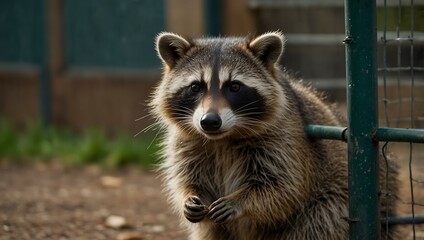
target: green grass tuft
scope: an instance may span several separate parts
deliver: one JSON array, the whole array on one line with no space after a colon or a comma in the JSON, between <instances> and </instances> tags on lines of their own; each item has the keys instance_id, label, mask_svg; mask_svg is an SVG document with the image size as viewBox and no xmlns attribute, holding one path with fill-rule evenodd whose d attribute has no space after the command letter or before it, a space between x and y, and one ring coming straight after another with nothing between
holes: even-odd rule
<instances>
[{"instance_id":1,"label":"green grass tuft","mask_svg":"<svg viewBox=\"0 0 424 240\"><path fill-rule=\"evenodd\" d=\"M91 129L82 135L77 135L66 129L54 127L45 127L38 122L33 122L27 126L27 130L21 133L17 131L13 124L5 120L0 120L0 159L8 159L14 161L23 159L33 161L49 161L53 159L59 159L66 165L71 166L89 164L98 164L110 168L120 167L126 165L137 165L144 168L152 168L157 162L157 152L159 149L157 141L154 141L155 135L142 135L135 138L131 135L122 133L113 138L108 138L99 129Z\"/></svg>"},{"instance_id":2,"label":"green grass tuft","mask_svg":"<svg viewBox=\"0 0 424 240\"><path fill-rule=\"evenodd\" d=\"M15 129L11 123L3 119L4 120L0 120L0 156L7 157L15 157L17 154L17 145L18 137L17 133Z\"/></svg>"}]
</instances>

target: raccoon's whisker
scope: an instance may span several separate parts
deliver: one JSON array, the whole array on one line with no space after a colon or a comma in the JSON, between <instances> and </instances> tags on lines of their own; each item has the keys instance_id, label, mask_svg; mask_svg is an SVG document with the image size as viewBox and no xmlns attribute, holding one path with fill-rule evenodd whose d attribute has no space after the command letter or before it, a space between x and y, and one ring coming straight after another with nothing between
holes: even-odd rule
<instances>
[{"instance_id":1,"label":"raccoon's whisker","mask_svg":"<svg viewBox=\"0 0 424 240\"><path fill-rule=\"evenodd\" d=\"M187 110L183 110L180 109L176 110L172 110L172 112L176 115L184 115L182 116L189 115L190 115L194 112L188 112Z\"/></svg>"},{"instance_id":2,"label":"raccoon's whisker","mask_svg":"<svg viewBox=\"0 0 424 240\"><path fill-rule=\"evenodd\" d=\"M190 112L186 110L183 110L179 109L178 111L174 111L172 112L176 115L184 115L182 116L192 115L193 112Z\"/></svg>"},{"instance_id":3,"label":"raccoon's whisker","mask_svg":"<svg viewBox=\"0 0 424 240\"><path fill-rule=\"evenodd\" d=\"M148 149L149 149L160 133L165 129L165 125L157 122L150 125L137 133L132 137L136 138L139 135L144 132L144 133L152 129L156 129L156 127L159 127L159 129L155 136L150 143L147 148Z\"/></svg>"},{"instance_id":4,"label":"raccoon's whisker","mask_svg":"<svg viewBox=\"0 0 424 240\"><path fill-rule=\"evenodd\" d=\"M259 110L255 108L247 108L249 109L244 109L240 111L234 113L236 114L240 114L251 113L248 111Z\"/></svg>"},{"instance_id":5,"label":"raccoon's whisker","mask_svg":"<svg viewBox=\"0 0 424 240\"><path fill-rule=\"evenodd\" d=\"M180 111L174 111L174 114L178 116L183 116L188 117L186 116L191 116L192 112L183 111L179 110Z\"/></svg>"},{"instance_id":6,"label":"raccoon's whisker","mask_svg":"<svg viewBox=\"0 0 424 240\"><path fill-rule=\"evenodd\" d=\"M175 118L174 116L174 118L183 119L191 119L191 115L190 115L183 113L174 113Z\"/></svg>"},{"instance_id":7,"label":"raccoon's whisker","mask_svg":"<svg viewBox=\"0 0 424 240\"><path fill-rule=\"evenodd\" d=\"M237 115L248 114L262 114L266 113L262 111L258 111L259 109L255 107L253 108L248 108L240 110L234 113Z\"/></svg>"},{"instance_id":8,"label":"raccoon's whisker","mask_svg":"<svg viewBox=\"0 0 424 240\"><path fill-rule=\"evenodd\" d=\"M191 115L184 113L174 113L174 118L177 119L175 118L182 119L191 119Z\"/></svg>"},{"instance_id":9,"label":"raccoon's whisker","mask_svg":"<svg viewBox=\"0 0 424 240\"><path fill-rule=\"evenodd\" d=\"M145 129L142 130L138 132L133 136L134 138L141 134L142 132L143 134L143 130Z\"/></svg>"},{"instance_id":10,"label":"raccoon's whisker","mask_svg":"<svg viewBox=\"0 0 424 240\"><path fill-rule=\"evenodd\" d=\"M186 130L191 130L191 126L192 127L190 123L186 122L181 122L181 127L182 127Z\"/></svg>"},{"instance_id":11,"label":"raccoon's whisker","mask_svg":"<svg viewBox=\"0 0 424 240\"><path fill-rule=\"evenodd\" d=\"M264 121L261 120L256 118L256 116L262 114L264 112L253 112L249 114L241 114L236 117L243 118L243 122L250 123L252 124L250 125L256 125L258 124L267 126L271 126L268 122Z\"/></svg>"},{"instance_id":12,"label":"raccoon's whisker","mask_svg":"<svg viewBox=\"0 0 424 240\"><path fill-rule=\"evenodd\" d=\"M247 122L260 123L268 125L272 125L267 122L256 118L251 116L252 115L257 115L255 114L247 114L240 116L243 117L245 120Z\"/></svg>"},{"instance_id":13,"label":"raccoon's whisker","mask_svg":"<svg viewBox=\"0 0 424 240\"><path fill-rule=\"evenodd\" d=\"M158 125L158 123L155 123L151 124L140 131L145 133L151 130L156 128Z\"/></svg>"},{"instance_id":14,"label":"raccoon's whisker","mask_svg":"<svg viewBox=\"0 0 424 240\"><path fill-rule=\"evenodd\" d=\"M156 134L155 136L148 146L147 149L150 149L151 146L155 140L156 140L159 135L165 128L163 125Z\"/></svg>"},{"instance_id":15,"label":"raccoon's whisker","mask_svg":"<svg viewBox=\"0 0 424 240\"><path fill-rule=\"evenodd\" d=\"M237 117L240 117L249 118L249 115L257 115L265 113L266 112L251 112L243 113L243 111L238 111L240 112L235 112L235 114L231 116L228 120L232 120ZM254 110L253 108L251 109L246 109L246 111Z\"/></svg>"},{"instance_id":16,"label":"raccoon's whisker","mask_svg":"<svg viewBox=\"0 0 424 240\"><path fill-rule=\"evenodd\" d=\"M191 127L191 120L190 118L178 117L174 119L180 124L180 125L185 126Z\"/></svg>"},{"instance_id":17,"label":"raccoon's whisker","mask_svg":"<svg viewBox=\"0 0 424 240\"><path fill-rule=\"evenodd\" d=\"M183 115L181 114L192 115L194 113L193 110L183 106L178 105L173 107L168 107L167 110L174 113L174 114L178 114Z\"/></svg>"},{"instance_id":18,"label":"raccoon's whisker","mask_svg":"<svg viewBox=\"0 0 424 240\"><path fill-rule=\"evenodd\" d=\"M254 115L260 115L266 113L264 112L250 112L246 113L238 114L239 117L248 117Z\"/></svg>"},{"instance_id":19,"label":"raccoon's whisker","mask_svg":"<svg viewBox=\"0 0 424 240\"><path fill-rule=\"evenodd\" d=\"M152 124L151 124L144 128L133 136L133 137L137 137L139 134L148 132L149 131L160 125L160 123L156 122Z\"/></svg>"},{"instance_id":20,"label":"raccoon's whisker","mask_svg":"<svg viewBox=\"0 0 424 240\"><path fill-rule=\"evenodd\" d=\"M176 105L175 107L171 108L171 110L177 111L186 110L183 112L193 113L193 110L184 106L180 105Z\"/></svg>"},{"instance_id":21,"label":"raccoon's whisker","mask_svg":"<svg viewBox=\"0 0 424 240\"><path fill-rule=\"evenodd\" d=\"M244 105L235 110L234 112L237 112L242 109L248 106L256 103L260 101L258 100L251 102Z\"/></svg>"},{"instance_id":22,"label":"raccoon's whisker","mask_svg":"<svg viewBox=\"0 0 424 240\"><path fill-rule=\"evenodd\" d=\"M174 119L179 120L191 120L191 117L184 115L176 115L174 118Z\"/></svg>"},{"instance_id":23,"label":"raccoon's whisker","mask_svg":"<svg viewBox=\"0 0 424 240\"><path fill-rule=\"evenodd\" d=\"M153 116L153 115L154 114L150 113L146 115L141 117L134 120L135 122L145 119L145 118Z\"/></svg>"},{"instance_id":24,"label":"raccoon's whisker","mask_svg":"<svg viewBox=\"0 0 424 240\"><path fill-rule=\"evenodd\" d=\"M253 125L254 128L254 126L258 126L258 122L247 122L247 121L241 125L244 127L249 127L250 129Z\"/></svg>"}]
</instances>

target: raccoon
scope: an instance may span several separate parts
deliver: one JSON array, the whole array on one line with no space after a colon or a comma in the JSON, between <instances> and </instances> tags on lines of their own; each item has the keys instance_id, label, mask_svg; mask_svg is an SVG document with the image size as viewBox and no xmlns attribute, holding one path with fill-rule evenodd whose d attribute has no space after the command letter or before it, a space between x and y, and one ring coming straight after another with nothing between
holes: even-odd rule
<instances>
[{"instance_id":1,"label":"raccoon","mask_svg":"<svg viewBox=\"0 0 424 240\"><path fill-rule=\"evenodd\" d=\"M157 52L164 64L163 78L153 93L151 108L165 132L163 143L163 160L160 167L171 205L189 231L190 239L348 239L348 223L342 218L348 216L348 200L346 143L338 141L309 139L305 132L305 124L315 124L345 126L346 122L332 105L326 103L322 95L299 81L291 79L277 64L284 49L284 35L279 32L270 32L254 38L208 38L189 40L172 33L161 33L156 40ZM394 212L393 203L387 202L390 214Z\"/></svg>"}]
</instances>

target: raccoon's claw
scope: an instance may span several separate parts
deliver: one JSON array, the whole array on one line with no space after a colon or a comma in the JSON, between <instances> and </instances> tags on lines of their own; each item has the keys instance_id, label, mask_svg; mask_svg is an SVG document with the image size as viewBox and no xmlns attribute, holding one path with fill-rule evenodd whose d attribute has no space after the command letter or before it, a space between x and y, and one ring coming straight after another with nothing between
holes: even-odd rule
<instances>
[{"instance_id":1,"label":"raccoon's claw","mask_svg":"<svg viewBox=\"0 0 424 240\"><path fill-rule=\"evenodd\" d=\"M225 223L237 217L238 213L232 201L224 198L220 198L210 205L210 210L208 214L209 218L216 223Z\"/></svg>"},{"instance_id":2,"label":"raccoon's claw","mask_svg":"<svg viewBox=\"0 0 424 240\"><path fill-rule=\"evenodd\" d=\"M184 215L186 219L193 223L196 223L202 221L207 214L208 214L209 210L207 206L203 204L199 198L195 196L191 196L193 197L190 197L186 200L185 205Z\"/></svg>"}]
</instances>

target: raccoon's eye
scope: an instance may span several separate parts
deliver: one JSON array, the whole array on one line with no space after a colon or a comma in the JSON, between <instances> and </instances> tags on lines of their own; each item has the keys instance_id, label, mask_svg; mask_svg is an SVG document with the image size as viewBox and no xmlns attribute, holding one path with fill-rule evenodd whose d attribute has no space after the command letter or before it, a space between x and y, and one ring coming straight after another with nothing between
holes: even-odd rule
<instances>
[{"instance_id":1,"label":"raccoon's eye","mask_svg":"<svg viewBox=\"0 0 424 240\"><path fill-rule=\"evenodd\" d=\"M200 92L201 88L200 84L198 83L192 83L190 87L191 91L195 93L196 93Z\"/></svg>"},{"instance_id":2,"label":"raccoon's eye","mask_svg":"<svg viewBox=\"0 0 424 240\"><path fill-rule=\"evenodd\" d=\"M239 91L241 86L240 85L238 82L234 82L236 83L231 83L230 88L229 88L231 92L237 92Z\"/></svg>"}]
</instances>

